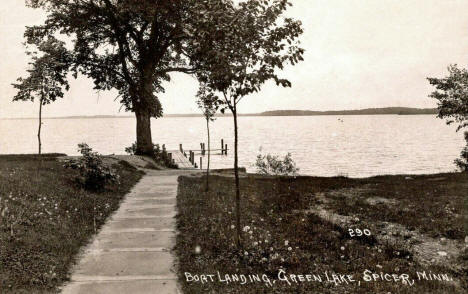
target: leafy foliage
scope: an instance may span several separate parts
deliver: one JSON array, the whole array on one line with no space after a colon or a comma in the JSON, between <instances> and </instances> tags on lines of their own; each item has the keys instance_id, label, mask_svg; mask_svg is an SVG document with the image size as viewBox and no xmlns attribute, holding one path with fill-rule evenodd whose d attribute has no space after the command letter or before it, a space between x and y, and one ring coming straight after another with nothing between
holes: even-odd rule
<instances>
[{"instance_id":1,"label":"leafy foliage","mask_svg":"<svg viewBox=\"0 0 468 294\"><path fill-rule=\"evenodd\" d=\"M458 123L457 131L468 126L468 70L463 68L458 68L457 65L451 65L448 67L449 75L444 78L428 78L430 84L436 87L436 91L432 92L429 97L433 98L438 100L438 108L439 112L438 117L447 119L447 124ZM461 158L454 161L461 171L468 171L468 132L465 132L465 140L467 141L467 145L461 152Z\"/></svg>"},{"instance_id":2,"label":"leafy foliage","mask_svg":"<svg viewBox=\"0 0 468 294\"><path fill-rule=\"evenodd\" d=\"M77 178L78 182L83 185L86 189L98 191L103 189L107 183L111 183L118 182L119 178L117 174L110 168L106 166L103 162L102 157L99 153L94 151L85 143L78 144L79 151L83 156L77 160L71 160L66 163L65 167L79 170L81 176Z\"/></svg>"},{"instance_id":3,"label":"leafy foliage","mask_svg":"<svg viewBox=\"0 0 468 294\"><path fill-rule=\"evenodd\" d=\"M167 151L160 148L159 144L154 144L154 151L153 155L154 159L157 163L161 164L166 167L173 168L178 168L178 166L172 162L169 158Z\"/></svg>"},{"instance_id":4,"label":"leafy foliage","mask_svg":"<svg viewBox=\"0 0 468 294\"><path fill-rule=\"evenodd\" d=\"M125 152L130 155L134 155L135 154L137 149L136 144L137 143L132 143L132 145L128 147L125 147Z\"/></svg>"},{"instance_id":5,"label":"leafy foliage","mask_svg":"<svg viewBox=\"0 0 468 294\"><path fill-rule=\"evenodd\" d=\"M226 8L229 14L220 29L214 27L210 35L204 36L205 40L201 48L206 54L211 55L201 59L203 71L197 73L199 80L215 90L221 92L230 99L225 102L233 108L241 98L251 93L259 91L262 84L269 80L274 80L276 84L286 87L292 86L289 81L278 77L277 70L282 70L287 62L293 64L303 60L304 49L300 48L298 38L303 32L300 21L281 16L290 4L288 0L274 1L251 1L240 2L238 8Z\"/></svg>"},{"instance_id":6,"label":"leafy foliage","mask_svg":"<svg viewBox=\"0 0 468 294\"><path fill-rule=\"evenodd\" d=\"M28 43L36 43L45 38L56 34L65 35L72 39L73 47L69 52L72 57L70 70L76 75L80 73L93 79L97 90L115 89L119 92L122 103L127 110L147 111L151 116L158 117L162 115L162 108L158 99L154 94L164 92L161 82L170 80L169 73L175 71L193 73L195 68L189 66L190 58L196 57L188 51L199 47L202 36L197 34L215 26L223 16L223 8L227 6L232 7L231 1L221 0L204 1L186 0L167 1L159 0L123 0L119 1L107 0L28 0L28 6L35 8L42 8L48 12L46 24L29 27L25 35Z\"/></svg>"},{"instance_id":7,"label":"leafy foliage","mask_svg":"<svg viewBox=\"0 0 468 294\"><path fill-rule=\"evenodd\" d=\"M13 101L33 101L38 98L41 104L45 105L55 101L58 98L62 98L64 89L69 90L69 85L66 76L70 60L70 56L65 47L65 43L51 36L44 40L41 40L34 44L36 48L26 53L31 57L30 67L27 71L29 75L25 78L17 78L18 83L13 85L18 91L17 95L13 98Z\"/></svg>"},{"instance_id":8,"label":"leafy foliage","mask_svg":"<svg viewBox=\"0 0 468 294\"><path fill-rule=\"evenodd\" d=\"M282 161L278 156L273 156L269 154L267 155L260 155L262 154L257 155L256 166L258 172L262 174L275 175L292 175L292 176L296 175L299 170L296 166L296 164L292 158L291 153L288 153Z\"/></svg>"},{"instance_id":9,"label":"leafy foliage","mask_svg":"<svg viewBox=\"0 0 468 294\"><path fill-rule=\"evenodd\" d=\"M92 79L96 90L107 90L114 89L119 93L120 101L125 110L135 112L137 119L137 154L148 154L152 152L150 124L149 117L162 117L162 106L157 95L164 92L163 82L170 81L170 72L182 72L197 75L201 82L219 91L227 92L237 99L260 89L260 85L271 79L284 86L290 86L289 81L277 77L275 70L282 69L286 61L294 64L302 59L303 49L298 47L297 37L303 32L299 21L280 17L290 3L286 0L247 0L240 2L224 0L57 0L26 0L29 7L46 10L47 18L44 24L28 27L25 34L27 44L38 44L54 36L67 38L72 44L66 55L67 70L75 75L82 74Z\"/></svg>"},{"instance_id":10,"label":"leafy foliage","mask_svg":"<svg viewBox=\"0 0 468 294\"><path fill-rule=\"evenodd\" d=\"M429 97L433 98L438 100L438 108L439 112L438 117L448 119L446 124L451 124L455 122L459 124L457 131L468 126L468 70L458 68L457 65L451 65L448 67L449 75L444 78L428 78L430 84L436 87L436 91L432 92Z\"/></svg>"},{"instance_id":11,"label":"leafy foliage","mask_svg":"<svg viewBox=\"0 0 468 294\"><path fill-rule=\"evenodd\" d=\"M209 26L215 19L215 15L208 14L196 20L196 28L203 27L202 31L195 32L201 37L202 42L200 46L191 47L191 53L198 57L191 60L191 64L198 68L196 75L202 86L212 97L216 97L215 92L221 93L223 107L221 113L226 107L232 112L234 120L234 166L236 194L236 221L237 247L241 248L240 211L240 189L238 169L238 139L237 104L246 96L252 93L260 91L262 85L271 80L284 87L290 87L291 83L287 80L279 77L278 72L288 63L294 65L303 59L304 49L300 48L299 37L303 31L300 21L285 17L282 15L291 4L288 0L267 0L263 1L247 0L234 5L227 1L222 3L223 17L217 26Z\"/></svg>"},{"instance_id":12,"label":"leafy foliage","mask_svg":"<svg viewBox=\"0 0 468 294\"><path fill-rule=\"evenodd\" d=\"M216 113L220 107L221 103L221 101L218 96L217 96L205 85L201 85L197 93L197 104L199 109L201 109L206 120L210 121L214 121L214 117Z\"/></svg>"},{"instance_id":13,"label":"leafy foliage","mask_svg":"<svg viewBox=\"0 0 468 294\"><path fill-rule=\"evenodd\" d=\"M462 172L468 172L468 131L464 133L464 136L467 144L463 149L460 154L460 158L455 160L454 162Z\"/></svg>"}]
</instances>

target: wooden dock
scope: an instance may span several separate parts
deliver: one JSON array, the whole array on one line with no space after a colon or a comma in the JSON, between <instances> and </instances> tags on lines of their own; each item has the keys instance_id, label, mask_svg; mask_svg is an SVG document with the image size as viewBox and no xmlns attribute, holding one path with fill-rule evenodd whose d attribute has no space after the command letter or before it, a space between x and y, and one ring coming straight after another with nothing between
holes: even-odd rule
<instances>
[{"instance_id":1,"label":"wooden dock","mask_svg":"<svg viewBox=\"0 0 468 294\"><path fill-rule=\"evenodd\" d=\"M162 151L168 153L169 159L181 169L203 169L203 159L207 153L208 150L205 147L205 143L200 143L200 150L184 150L182 144L179 144L179 150L166 150L165 144L162 145ZM221 149L210 149L211 155L223 155L227 156L228 150L228 145L224 143L224 139L221 139ZM199 164L195 157L197 155L202 155L199 158ZM220 154L212 153L218 151L222 152Z\"/></svg>"},{"instance_id":2,"label":"wooden dock","mask_svg":"<svg viewBox=\"0 0 468 294\"><path fill-rule=\"evenodd\" d=\"M190 159L186 157L178 150L167 150L167 152L172 154L172 158L174 161L174 163L178 165L179 169L195 169L194 165L188 160Z\"/></svg>"}]
</instances>

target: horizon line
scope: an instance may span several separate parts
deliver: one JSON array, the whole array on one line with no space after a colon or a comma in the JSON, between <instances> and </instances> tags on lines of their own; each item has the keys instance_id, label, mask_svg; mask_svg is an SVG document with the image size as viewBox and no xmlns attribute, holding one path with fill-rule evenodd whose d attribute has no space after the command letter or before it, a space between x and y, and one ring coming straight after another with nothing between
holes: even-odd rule
<instances>
[{"instance_id":1,"label":"horizon line","mask_svg":"<svg viewBox=\"0 0 468 294\"><path fill-rule=\"evenodd\" d=\"M316 110L286 109L266 110L266 111L250 113L239 113L238 116L255 116L273 112L313 112L317 113L340 112L347 112L369 110L389 109L394 108L399 108L415 110L436 110L438 107L423 107L425 108L418 107L396 106L388 106L384 107L373 107L354 109L325 110ZM54 116L42 117L42 119L62 119L91 118L132 118L136 116L133 114L127 114L123 115L115 114L96 114L92 115L76 115L58 116ZM194 116L198 117L204 115L201 113L167 113L160 118L167 116L187 117ZM4 120L27 119L38 119L38 116L34 117L0 117L0 119ZM228 112L224 114L218 113L214 116L224 117L222 116L230 116L233 114Z\"/></svg>"}]
</instances>

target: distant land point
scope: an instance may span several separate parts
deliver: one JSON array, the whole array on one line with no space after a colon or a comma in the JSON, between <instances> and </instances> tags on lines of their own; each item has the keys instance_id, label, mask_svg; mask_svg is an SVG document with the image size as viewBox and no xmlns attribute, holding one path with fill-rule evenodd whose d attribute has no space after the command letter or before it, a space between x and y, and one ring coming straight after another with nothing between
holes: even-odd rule
<instances>
[{"instance_id":1,"label":"distant land point","mask_svg":"<svg viewBox=\"0 0 468 294\"><path fill-rule=\"evenodd\" d=\"M437 108L421 108L399 107L385 107L383 108L370 108L355 110L341 110L323 111L301 110L275 110L258 113L243 114L239 114L239 116L308 116L331 115L418 115L437 114L438 112ZM45 119L69 119L92 118L133 118L133 115L94 115L92 116L75 116L53 117L45 117ZM202 114L192 113L187 114L166 114L162 117L202 117ZM218 117L229 116L233 116L229 113L217 114ZM6 119L33 119L33 117L27 118L3 118Z\"/></svg>"}]
</instances>

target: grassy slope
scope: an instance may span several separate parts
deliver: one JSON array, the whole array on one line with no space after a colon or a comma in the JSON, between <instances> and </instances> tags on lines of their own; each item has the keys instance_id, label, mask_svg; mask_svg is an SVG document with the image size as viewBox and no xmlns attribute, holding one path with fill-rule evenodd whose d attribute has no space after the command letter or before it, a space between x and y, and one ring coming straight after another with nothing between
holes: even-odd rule
<instances>
[{"instance_id":1,"label":"grassy slope","mask_svg":"<svg viewBox=\"0 0 468 294\"><path fill-rule=\"evenodd\" d=\"M118 208L120 200L141 177L141 173L125 164L114 165L120 177L120 184L111 185L102 193L91 193L80 189L74 181L77 171L62 168L64 164L56 161L53 155L43 156L41 161L37 156L8 156L0 156L0 212L6 205L9 212L0 217L0 293L43 293L54 292L57 286L67 280L67 274L79 249L94 235L93 203L96 202L96 226L100 227L111 213ZM13 237L9 224L18 221L13 227Z\"/></svg>"},{"instance_id":2,"label":"grassy slope","mask_svg":"<svg viewBox=\"0 0 468 294\"><path fill-rule=\"evenodd\" d=\"M373 184L377 191L389 191L383 197L390 197L398 192L403 205L412 204L422 208L400 213L399 221L410 220L411 224L424 227L433 233L445 224L457 232L463 227L461 222L450 223L440 215L435 221L438 225L431 228L424 226L440 208L440 204L448 202L462 215L463 209L459 202L465 201L468 194L458 193L466 188L467 176L458 174L447 174L444 181L447 191L440 200L437 196L444 185L434 181L424 181L424 175L411 182L401 177L380 177L365 179L299 177L295 179L289 178L274 178L250 177L241 179L242 203L242 224L249 225L251 233L244 233L244 248L243 257L237 256L233 241L234 231L231 226L235 224L233 198L234 190L232 178L212 177L211 193L205 194L201 188L202 178L181 177L178 198L178 227L179 231L176 249L179 259L179 276L186 293L395 293L457 293L452 284L445 282L421 281L410 287L391 282L364 282L359 286L355 283L350 285L342 284L336 286L329 283L305 283L289 285L278 282L272 287L267 287L262 283L250 283L246 285L216 283L187 283L183 272L196 274L237 273L265 273L275 280L281 267L294 274L331 272L353 274L361 281L365 268L376 272L407 273L415 279L416 271L424 270L436 273L447 273L445 269L437 267L424 267L416 263L407 251L386 245L378 245L372 237L360 238L350 238L347 232L313 215L302 213L293 213L293 210L307 209L316 202L314 193L340 189L356 188ZM389 214L368 213L370 218L387 219ZM466 280L466 273L454 274L456 280ZM421 201L420 196L431 197L429 201ZM196 252L195 247L200 245L200 253ZM446 235L446 229L437 234ZM423 209L428 209L429 214L425 214ZM430 195L424 194L430 190Z\"/></svg>"}]
</instances>

